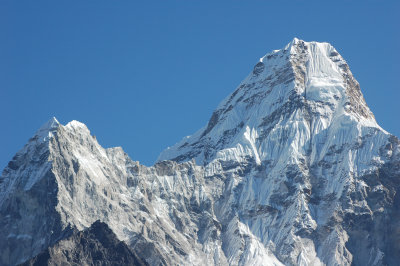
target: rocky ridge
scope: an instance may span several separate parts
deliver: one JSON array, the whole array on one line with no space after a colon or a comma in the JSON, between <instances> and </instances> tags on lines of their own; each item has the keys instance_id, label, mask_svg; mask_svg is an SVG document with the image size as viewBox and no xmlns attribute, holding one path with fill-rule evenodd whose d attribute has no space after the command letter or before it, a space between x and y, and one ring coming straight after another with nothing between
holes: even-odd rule
<instances>
[{"instance_id":1,"label":"rocky ridge","mask_svg":"<svg viewBox=\"0 0 400 266\"><path fill-rule=\"evenodd\" d=\"M83 231L78 231L75 229L68 228L64 231L65 235L59 242L43 251L33 258L20 265L23 266L58 265L102 265L117 266L122 265L143 266L148 265L143 261L132 251L128 247L124 242L118 240L110 228L104 223L97 221L91 225L91 227Z\"/></svg>"}]
</instances>

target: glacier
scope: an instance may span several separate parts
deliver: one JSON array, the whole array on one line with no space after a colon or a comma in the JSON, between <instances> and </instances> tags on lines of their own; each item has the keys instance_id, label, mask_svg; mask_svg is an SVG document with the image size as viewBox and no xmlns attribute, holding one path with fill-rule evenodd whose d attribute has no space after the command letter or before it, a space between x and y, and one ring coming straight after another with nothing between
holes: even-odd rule
<instances>
[{"instance_id":1,"label":"glacier","mask_svg":"<svg viewBox=\"0 0 400 266\"><path fill-rule=\"evenodd\" d=\"M223 100L213 113L207 125L161 153L155 165L148 167L134 161L119 147L103 149L85 125L75 120L63 126L54 117L38 130L21 151L16 154L4 170L0 179L0 265L13 265L22 263L64 240L71 227L83 232L99 219L144 262L151 265L396 265L400 260L400 140L380 127L365 101L358 83L353 76L347 63L330 43L308 42L295 38L289 44L262 57L251 72L228 97Z\"/></svg>"}]
</instances>

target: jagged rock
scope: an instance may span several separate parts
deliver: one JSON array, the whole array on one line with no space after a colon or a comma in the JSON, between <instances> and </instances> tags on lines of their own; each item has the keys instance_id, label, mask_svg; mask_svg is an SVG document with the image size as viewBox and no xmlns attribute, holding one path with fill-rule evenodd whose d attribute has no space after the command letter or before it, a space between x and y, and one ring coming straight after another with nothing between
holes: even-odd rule
<instances>
[{"instance_id":1,"label":"jagged rock","mask_svg":"<svg viewBox=\"0 0 400 266\"><path fill-rule=\"evenodd\" d=\"M118 265L127 265L144 266L148 264L143 261L132 251L128 247L124 242L118 240L116 236L108 226L104 223L97 221L91 225L91 227L83 231L74 230L69 236L61 240L25 263L20 266L60 265Z\"/></svg>"}]
</instances>

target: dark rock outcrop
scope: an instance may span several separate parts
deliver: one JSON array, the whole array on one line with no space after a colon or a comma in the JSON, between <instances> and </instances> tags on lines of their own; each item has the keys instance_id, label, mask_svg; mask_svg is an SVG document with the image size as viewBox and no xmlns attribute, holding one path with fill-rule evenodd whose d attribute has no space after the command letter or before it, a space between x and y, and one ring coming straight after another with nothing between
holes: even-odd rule
<instances>
[{"instance_id":1,"label":"dark rock outcrop","mask_svg":"<svg viewBox=\"0 0 400 266\"><path fill-rule=\"evenodd\" d=\"M132 265L143 266L148 264L143 260L123 242L118 240L117 238L110 228L106 224L99 221L96 221L91 227L83 231L71 230L70 235L64 239L59 241L54 245L48 248L33 258L20 265L25 266L56 265L105 265L109 266L114 265Z\"/></svg>"}]
</instances>

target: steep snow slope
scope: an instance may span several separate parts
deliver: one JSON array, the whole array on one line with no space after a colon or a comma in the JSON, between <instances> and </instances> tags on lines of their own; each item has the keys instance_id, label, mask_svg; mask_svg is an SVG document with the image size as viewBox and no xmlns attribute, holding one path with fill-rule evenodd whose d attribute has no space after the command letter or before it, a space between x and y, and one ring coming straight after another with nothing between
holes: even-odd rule
<instances>
[{"instance_id":1,"label":"steep snow slope","mask_svg":"<svg viewBox=\"0 0 400 266\"><path fill-rule=\"evenodd\" d=\"M253 156L258 163L271 157L277 159L276 152L268 143L279 141L284 126L293 128L292 139L295 143L289 152L300 153L305 153L317 143L310 142L310 138L328 129L334 133L342 128L346 130L351 129L355 125L376 128L384 132L377 124L372 114L365 103L358 84L354 79L345 61L329 43L308 43L295 39L282 50L277 50L261 58L247 78L243 81L235 91L222 102L214 112L207 126L199 131L191 137L187 137L173 147L166 150L160 155L159 160L172 159L179 161L189 160L193 158L200 164L206 164L214 159L233 160L239 161L246 156Z\"/></svg>"},{"instance_id":2,"label":"steep snow slope","mask_svg":"<svg viewBox=\"0 0 400 266\"><path fill-rule=\"evenodd\" d=\"M358 84L345 61L330 44L304 41L295 39L283 49L274 51L261 58L247 78L216 109L207 126L162 153L157 164L152 167L146 167L134 162L119 148L103 149L83 124L73 121L65 126L61 125L54 119L41 128L23 149L16 155L3 172L0 185L0 263L15 264L32 257L64 237L64 232L70 225L82 230L97 220L107 223L120 240L125 241L148 264L237 265L395 265L400 259L400 141L379 127L364 100Z\"/></svg>"},{"instance_id":3,"label":"steep snow slope","mask_svg":"<svg viewBox=\"0 0 400 266\"><path fill-rule=\"evenodd\" d=\"M399 176L399 147L398 140L379 127L364 100L358 84L345 61L329 43L305 42L295 38L290 44L261 58L249 75L230 96L225 99L214 112L207 126L161 154L159 160L174 160L180 162L195 158L196 162L205 166L206 174L211 176L226 172L226 168L243 169L243 165L252 165L247 172L238 174L224 192L232 197L231 201L217 201L216 206L221 202L222 208L216 210L219 220L228 217L227 222L238 216L239 229L243 225L266 246L273 243L277 257L286 264L316 264L320 262L331 265L337 264L344 265L354 262L366 265L387 263L394 254L383 255L390 244L378 242L396 232L398 245L398 223L386 233L383 228L390 224L390 215L399 211L398 206L392 205L398 192ZM227 208L229 204L238 207L234 210ZM382 167L390 171L382 175ZM365 226L359 225L359 219ZM359 228L352 228L357 223Z\"/></svg>"}]
</instances>

